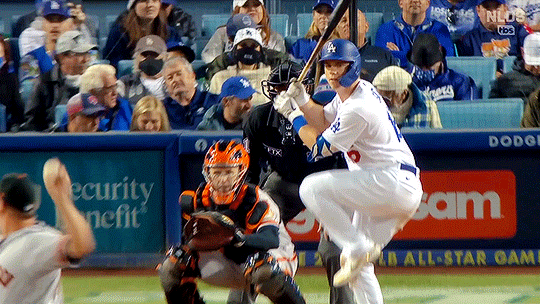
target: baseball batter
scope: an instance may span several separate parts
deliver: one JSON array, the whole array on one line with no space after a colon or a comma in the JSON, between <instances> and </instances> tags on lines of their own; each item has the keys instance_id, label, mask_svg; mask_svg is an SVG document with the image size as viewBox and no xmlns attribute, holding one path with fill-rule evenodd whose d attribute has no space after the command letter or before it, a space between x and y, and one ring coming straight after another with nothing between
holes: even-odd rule
<instances>
[{"instance_id":1,"label":"baseball batter","mask_svg":"<svg viewBox=\"0 0 540 304\"><path fill-rule=\"evenodd\" d=\"M307 176L300 185L300 195L306 207L313 213L332 239L343 249L340 257L341 268L334 276L334 286L349 284L354 293L356 303L383 303L382 292L375 276L373 263L379 255L380 251L414 214L419 205L423 191L413 156L382 98L370 83L360 79L360 56L355 45L347 40L338 39L327 42L323 47L321 57L328 82L337 93L332 102L323 107L314 103L301 85L296 83L279 95L274 105L276 109L291 121L305 145L311 149L311 158L316 159L339 150L345 153L349 169L324 171Z\"/></svg>"},{"instance_id":2,"label":"baseball batter","mask_svg":"<svg viewBox=\"0 0 540 304\"><path fill-rule=\"evenodd\" d=\"M70 178L64 166L58 159L54 158L44 164L43 176L46 189L53 200L66 230L61 232L38 221L35 215L40 203L36 201L35 186L26 175L13 173L5 175L0 182L0 231L1 235L0 248L0 303L43 304L58 304L63 303L63 297L60 279L61 269L79 261L83 257L93 251L95 247L94 237L90 226L76 208L71 199L72 191Z\"/></svg>"},{"instance_id":3,"label":"baseball batter","mask_svg":"<svg viewBox=\"0 0 540 304\"><path fill-rule=\"evenodd\" d=\"M158 270L168 303L204 304L198 292L195 280L200 278L207 283L218 286L230 288L234 291L229 296L227 304L244 304L255 303L251 294L261 293L277 304L306 304L293 278L297 268L297 259L292 242L280 218L280 211L269 195L255 186L245 183L245 178L249 163L249 156L242 145L233 141L219 141L208 150L204 160L203 171L206 181L195 191L184 191L180 197L182 216L185 222L197 211L217 211L229 217L238 228L234 240L217 250L195 252L184 246L179 246L170 250L167 257Z\"/></svg>"}]
</instances>

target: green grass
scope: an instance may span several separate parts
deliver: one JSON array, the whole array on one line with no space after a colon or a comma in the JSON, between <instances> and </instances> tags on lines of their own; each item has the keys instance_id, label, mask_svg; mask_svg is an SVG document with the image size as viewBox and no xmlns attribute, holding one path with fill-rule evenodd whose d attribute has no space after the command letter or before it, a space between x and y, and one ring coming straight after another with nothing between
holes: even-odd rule
<instances>
[{"instance_id":1,"label":"green grass","mask_svg":"<svg viewBox=\"0 0 540 304\"><path fill-rule=\"evenodd\" d=\"M127 303L164 304L163 296L159 280L156 276L97 276L93 277L63 277L65 304L91 303L106 303L110 304ZM472 288L477 287L486 289L497 291L499 286L507 289L516 286L520 288L525 286L529 289L514 300L499 303L540 303L540 275L435 275L431 274L425 275L415 275L403 274L397 275L379 274L378 278L383 289L402 288ZM329 289L326 280L326 276L320 275L301 275L296 277L299 286L304 294L327 294ZM436 295L425 295L413 298L405 296L387 301L389 303L435 303L442 298ZM225 289L217 288L201 283L200 288L202 292L210 290L219 290L223 293L227 293ZM209 300L207 304L216 304L221 302Z\"/></svg>"}]
</instances>

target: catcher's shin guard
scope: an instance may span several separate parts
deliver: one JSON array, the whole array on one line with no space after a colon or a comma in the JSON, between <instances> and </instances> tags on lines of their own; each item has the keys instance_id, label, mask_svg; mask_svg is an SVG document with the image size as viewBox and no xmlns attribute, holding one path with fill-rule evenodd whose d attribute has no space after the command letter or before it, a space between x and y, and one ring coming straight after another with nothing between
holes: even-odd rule
<instances>
[{"instance_id":1,"label":"catcher's shin guard","mask_svg":"<svg viewBox=\"0 0 540 304\"><path fill-rule=\"evenodd\" d=\"M306 303L296 283L292 277L284 273L279 267L272 256L267 253L256 253L248 259L244 273L249 282L255 285L258 292L266 296L275 304L304 304Z\"/></svg>"},{"instance_id":2,"label":"catcher's shin guard","mask_svg":"<svg viewBox=\"0 0 540 304\"><path fill-rule=\"evenodd\" d=\"M158 272L160 279L168 304L205 304L198 291L195 279L199 276L199 272L197 264L198 259L196 254L188 250L184 247L174 247L169 250L166 258L163 263L158 266Z\"/></svg>"}]
</instances>

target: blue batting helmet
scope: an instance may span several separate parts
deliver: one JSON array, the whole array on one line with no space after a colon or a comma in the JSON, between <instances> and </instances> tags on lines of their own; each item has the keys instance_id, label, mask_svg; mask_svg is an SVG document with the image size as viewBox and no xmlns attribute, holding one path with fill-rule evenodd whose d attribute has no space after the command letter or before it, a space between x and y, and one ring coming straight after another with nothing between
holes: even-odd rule
<instances>
[{"instance_id":1,"label":"blue batting helmet","mask_svg":"<svg viewBox=\"0 0 540 304\"><path fill-rule=\"evenodd\" d=\"M351 86L360 76L361 70L361 59L360 54L357 48L353 43L348 40L342 39L335 39L325 43L322 50L320 62L328 60L336 60L350 62L351 64L348 71L343 75L339 81L342 86L347 87Z\"/></svg>"}]
</instances>

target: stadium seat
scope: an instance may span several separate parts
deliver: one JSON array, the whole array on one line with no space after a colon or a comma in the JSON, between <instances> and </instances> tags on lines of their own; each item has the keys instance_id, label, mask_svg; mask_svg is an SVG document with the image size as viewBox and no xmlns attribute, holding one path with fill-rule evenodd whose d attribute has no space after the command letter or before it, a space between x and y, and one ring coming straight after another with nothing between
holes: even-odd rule
<instances>
[{"instance_id":1,"label":"stadium seat","mask_svg":"<svg viewBox=\"0 0 540 304\"><path fill-rule=\"evenodd\" d=\"M11 32L9 34L11 35L13 33L16 23L21 16L22 15L14 15L12 16L11 17L11 29L10 27Z\"/></svg>"},{"instance_id":2,"label":"stadium seat","mask_svg":"<svg viewBox=\"0 0 540 304\"><path fill-rule=\"evenodd\" d=\"M96 35L97 39L103 35L108 35L108 31L107 33L101 33L104 31L100 30L100 20L99 16L95 15L88 15L88 19L89 17L96 30Z\"/></svg>"},{"instance_id":3,"label":"stadium seat","mask_svg":"<svg viewBox=\"0 0 540 304\"><path fill-rule=\"evenodd\" d=\"M227 21L232 16L228 14L212 14L210 15L202 15L202 21L201 36L207 37L211 37L218 27L226 25Z\"/></svg>"},{"instance_id":4,"label":"stadium seat","mask_svg":"<svg viewBox=\"0 0 540 304\"><path fill-rule=\"evenodd\" d=\"M308 31L313 19L313 17L312 13L299 13L301 14L297 14L297 36L304 37Z\"/></svg>"},{"instance_id":5,"label":"stadium seat","mask_svg":"<svg viewBox=\"0 0 540 304\"><path fill-rule=\"evenodd\" d=\"M57 105L55 108L55 122L57 126L61 125L62 120L65 115L67 112L66 105L64 104L60 105Z\"/></svg>"},{"instance_id":6,"label":"stadium seat","mask_svg":"<svg viewBox=\"0 0 540 304\"><path fill-rule=\"evenodd\" d=\"M101 36L108 37L110 30L114 22L118 17L118 15L106 15L105 18L105 32L101 34L103 35Z\"/></svg>"},{"instance_id":7,"label":"stadium seat","mask_svg":"<svg viewBox=\"0 0 540 304\"><path fill-rule=\"evenodd\" d=\"M367 34L366 32L366 39L371 42L373 46L375 42L375 38L379 27L382 25L383 21L383 13L375 12L365 12L366 19L369 24L369 30Z\"/></svg>"},{"instance_id":8,"label":"stadium seat","mask_svg":"<svg viewBox=\"0 0 540 304\"><path fill-rule=\"evenodd\" d=\"M285 44L286 48L288 52L289 52L292 46L298 39L302 38L304 37L298 36L286 36L285 38L284 36Z\"/></svg>"},{"instance_id":9,"label":"stadium seat","mask_svg":"<svg viewBox=\"0 0 540 304\"><path fill-rule=\"evenodd\" d=\"M133 70L133 60L120 60L118 63L117 71L118 77L117 75L118 79L125 75L131 74Z\"/></svg>"},{"instance_id":10,"label":"stadium seat","mask_svg":"<svg viewBox=\"0 0 540 304\"><path fill-rule=\"evenodd\" d=\"M0 18L0 33L5 34L11 34L9 33L6 32L5 23L3 19L4 18Z\"/></svg>"},{"instance_id":11,"label":"stadium seat","mask_svg":"<svg viewBox=\"0 0 540 304\"><path fill-rule=\"evenodd\" d=\"M202 59L201 55L204 48L208 42L210 37L196 37L194 41L194 46L193 46L195 53L195 59Z\"/></svg>"},{"instance_id":12,"label":"stadium seat","mask_svg":"<svg viewBox=\"0 0 540 304\"><path fill-rule=\"evenodd\" d=\"M512 68L514 64L514 62L516 58L516 56L507 56L503 58L503 72L506 73L510 72L513 70Z\"/></svg>"},{"instance_id":13,"label":"stadium seat","mask_svg":"<svg viewBox=\"0 0 540 304\"><path fill-rule=\"evenodd\" d=\"M522 99L518 98L503 98L499 99L482 99L470 101L439 101L437 104L443 128L448 129L478 129L501 128L519 128L524 109L524 103Z\"/></svg>"},{"instance_id":14,"label":"stadium seat","mask_svg":"<svg viewBox=\"0 0 540 304\"><path fill-rule=\"evenodd\" d=\"M0 104L0 132L6 132L6 122L7 118L6 111L6 107L2 104Z\"/></svg>"},{"instance_id":15,"label":"stadium seat","mask_svg":"<svg viewBox=\"0 0 540 304\"><path fill-rule=\"evenodd\" d=\"M280 34L284 37L290 36L289 35L289 16L286 14L270 14L270 21L271 29L279 33Z\"/></svg>"},{"instance_id":16,"label":"stadium seat","mask_svg":"<svg viewBox=\"0 0 540 304\"><path fill-rule=\"evenodd\" d=\"M466 74L473 78L479 90L479 96L482 98L487 99L491 89L491 84L496 78L495 74L496 72L496 60L495 58L471 56L472 57L446 57L448 68L452 69L458 72Z\"/></svg>"}]
</instances>

